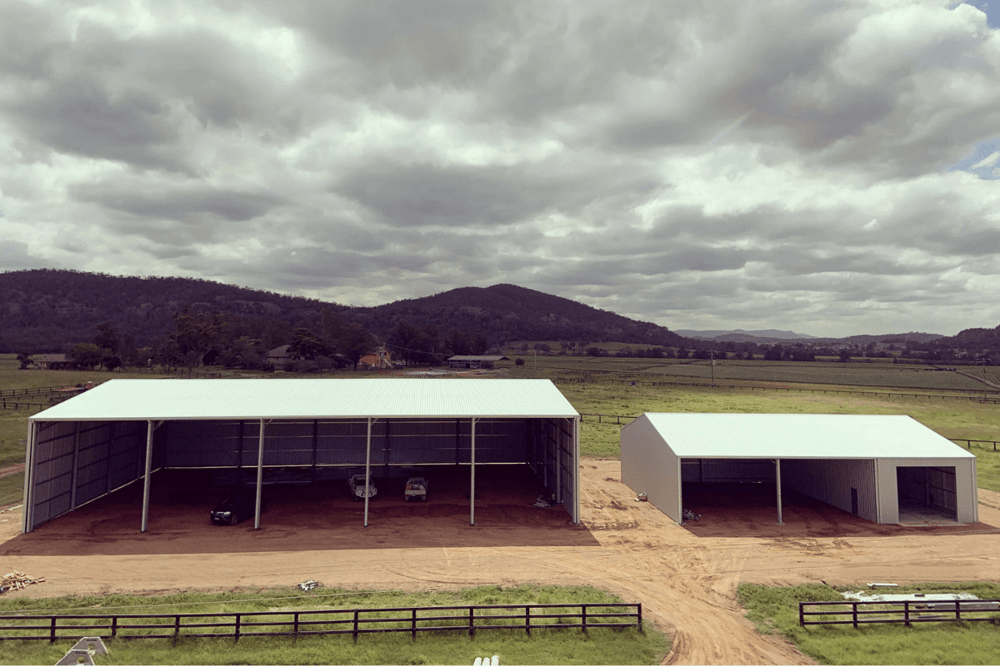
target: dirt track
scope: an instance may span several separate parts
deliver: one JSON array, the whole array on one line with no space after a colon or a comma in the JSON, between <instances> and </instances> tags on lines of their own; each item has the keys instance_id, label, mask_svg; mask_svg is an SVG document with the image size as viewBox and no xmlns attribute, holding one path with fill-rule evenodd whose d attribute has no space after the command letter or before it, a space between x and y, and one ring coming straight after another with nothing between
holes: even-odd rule
<instances>
[{"instance_id":1,"label":"dirt track","mask_svg":"<svg viewBox=\"0 0 1000 666\"><path fill-rule=\"evenodd\" d=\"M572 526L562 508L536 509L524 501L533 490L524 486L511 493L494 492L486 485L476 505L477 526L469 526L468 502L436 494L429 503L412 505L388 498L373 503L369 528L360 527L361 507L345 501L335 513L289 509L294 503L273 507L264 517L261 530L253 531L251 522L224 528L207 526L203 510L182 504L154 504L147 534L138 533L139 514L132 499L122 496L117 503L95 504L20 536L20 510L0 514L0 550L5 566L47 580L13 594L35 597L133 591L158 591L292 585L311 578L333 587L436 589L488 584L592 584L643 604L644 615L674 638L667 663L744 664L812 663L784 640L757 634L734 601L738 582L766 583L981 580L999 580L1000 494L980 490L980 524L919 528L875 525L828 507L804 502L786 507L783 526L776 525L774 507L764 506L704 510L701 522L678 527L648 503L635 502L634 495L620 480L618 461L585 461L582 467L582 526Z\"/></svg>"}]
</instances>

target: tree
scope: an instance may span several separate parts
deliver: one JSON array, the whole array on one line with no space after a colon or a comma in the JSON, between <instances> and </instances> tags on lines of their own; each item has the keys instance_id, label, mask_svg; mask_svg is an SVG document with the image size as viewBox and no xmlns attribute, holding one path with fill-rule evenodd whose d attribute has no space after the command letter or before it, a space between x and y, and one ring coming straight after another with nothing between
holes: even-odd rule
<instances>
[{"instance_id":1,"label":"tree","mask_svg":"<svg viewBox=\"0 0 1000 666\"><path fill-rule=\"evenodd\" d=\"M319 356L329 356L336 352L335 347L326 339L316 334L310 329L300 327L295 329L288 351L294 357L309 360L314 360Z\"/></svg>"},{"instance_id":2,"label":"tree","mask_svg":"<svg viewBox=\"0 0 1000 666\"><path fill-rule=\"evenodd\" d=\"M398 349L404 361L408 363L414 358L416 350L414 349L413 344L418 334L417 329L406 320L400 320L389 337L389 342Z\"/></svg>"},{"instance_id":3,"label":"tree","mask_svg":"<svg viewBox=\"0 0 1000 666\"><path fill-rule=\"evenodd\" d=\"M770 361L779 361L783 359L784 355L784 349L781 344L774 344L764 352L764 359Z\"/></svg>"},{"instance_id":4,"label":"tree","mask_svg":"<svg viewBox=\"0 0 1000 666\"><path fill-rule=\"evenodd\" d=\"M444 342L445 347L450 350L452 355L468 355L472 353L472 340L467 334L457 328L453 328L447 335Z\"/></svg>"},{"instance_id":5,"label":"tree","mask_svg":"<svg viewBox=\"0 0 1000 666\"><path fill-rule=\"evenodd\" d=\"M846 348L841 348L838 353L839 361L842 362L849 362L851 358L851 353L850 349Z\"/></svg>"},{"instance_id":6,"label":"tree","mask_svg":"<svg viewBox=\"0 0 1000 666\"><path fill-rule=\"evenodd\" d=\"M372 351L378 344L378 340L359 324L351 322L343 330L338 345L340 351L353 365L356 370L361 357Z\"/></svg>"},{"instance_id":7,"label":"tree","mask_svg":"<svg viewBox=\"0 0 1000 666\"><path fill-rule=\"evenodd\" d=\"M17 360L19 363L19 369L26 369L30 366L32 362L29 354L25 353L21 353L17 355Z\"/></svg>"},{"instance_id":8,"label":"tree","mask_svg":"<svg viewBox=\"0 0 1000 666\"><path fill-rule=\"evenodd\" d=\"M102 349L93 343L79 343L70 351L69 356L76 368L80 369L91 370L102 363L104 353Z\"/></svg>"}]
</instances>

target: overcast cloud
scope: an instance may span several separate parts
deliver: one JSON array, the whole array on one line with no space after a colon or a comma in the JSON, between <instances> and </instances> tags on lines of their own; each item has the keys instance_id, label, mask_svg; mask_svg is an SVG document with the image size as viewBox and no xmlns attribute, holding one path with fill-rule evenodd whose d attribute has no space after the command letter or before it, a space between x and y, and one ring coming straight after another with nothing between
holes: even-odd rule
<instances>
[{"instance_id":1,"label":"overcast cloud","mask_svg":"<svg viewBox=\"0 0 1000 666\"><path fill-rule=\"evenodd\" d=\"M778 328L821 336L917 331L947 334L1000 323L1000 1L959 4L945 0L714 0L710 3L418 0L317 2L308 0L6 0L0 4L0 270L48 267L131 275L188 276L359 305L374 305L469 286L514 283L675 329Z\"/></svg>"}]
</instances>

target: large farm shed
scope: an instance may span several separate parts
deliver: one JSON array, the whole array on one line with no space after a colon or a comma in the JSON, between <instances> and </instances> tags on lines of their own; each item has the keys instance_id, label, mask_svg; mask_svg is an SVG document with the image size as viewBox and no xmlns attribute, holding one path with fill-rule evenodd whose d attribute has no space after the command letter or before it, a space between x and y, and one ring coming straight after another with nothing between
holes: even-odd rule
<instances>
[{"instance_id":1,"label":"large farm shed","mask_svg":"<svg viewBox=\"0 0 1000 666\"><path fill-rule=\"evenodd\" d=\"M501 464L529 466L542 486L579 522L579 414L549 380L388 378L380 379L114 379L29 418L24 505L24 532L137 481L144 483L141 532L147 529L150 490L159 469L214 469L256 479L255 527L260 527L261 489L266 479L323 474L346 479L349 473L387 473L443 466L467 470L471 524L475 524L476 466ZM368 524L368 498L363 519Z\"/></svg>"},{"instance_id":2,"label":"large farm shed","mask_svg":"<svg viewBox=\"0 0 1000 666\"><path fill-rule=\"evenodd\" d=\"M978 519L975 456L907 416L758 414L644 413L621 430L621 459L622 481L677 522L682 522L686 486L714 484L714 489L741 483L771 484L775 491L778 522L782 522L782 492L791 490L876 523L899 524L902 512L928 510L960 523L975 523Z\"/></svg>"}]
</instances>

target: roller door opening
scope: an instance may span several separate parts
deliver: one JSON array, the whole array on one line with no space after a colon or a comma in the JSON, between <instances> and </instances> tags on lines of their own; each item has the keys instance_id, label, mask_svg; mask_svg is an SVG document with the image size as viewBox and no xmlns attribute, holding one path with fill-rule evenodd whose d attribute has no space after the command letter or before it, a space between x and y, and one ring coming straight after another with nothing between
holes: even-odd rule
<instances>
[{"instance_id":1,"label":"roller door opening","mask_svg":"<svg viewBox=\"0 0 1000 666\"><path fill-rule=\"evenodd\" d=\"M900 523L917 522L929 519L957 520L957 501L955 467L905 467L901 466L897 468L897 480L899 515Z\"/></svg>"}]
</instances>

